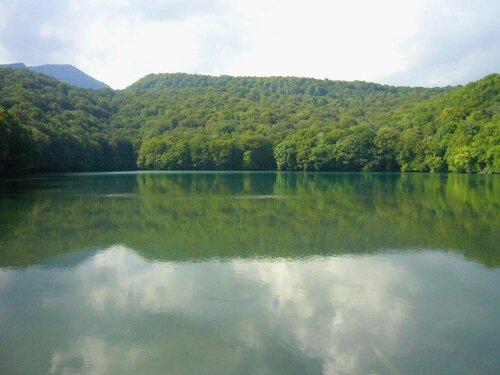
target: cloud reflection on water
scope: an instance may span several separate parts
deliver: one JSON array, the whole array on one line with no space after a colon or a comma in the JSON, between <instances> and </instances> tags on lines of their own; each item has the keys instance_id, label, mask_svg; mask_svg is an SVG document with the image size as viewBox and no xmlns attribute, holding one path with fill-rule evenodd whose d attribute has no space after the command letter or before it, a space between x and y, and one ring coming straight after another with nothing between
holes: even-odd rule
<instances>
[{"instance_id":1,"label":"cloud reflection on water","mask_svg":"<svg viewBox=\"0 0 500 375\"><path fill-rule=\"evenodd\" d=\"M394 253L368 256L314 257L299 260L273 259L210 261L194 263L150 262L125 246L113 246L66 267L35 266L25 269L0 269L0 352L0 372L18 373L37 369L56 374L73 373L157 373L166 371L170 374L201 373L273 373L374 374L397 373L468 373L497 368L500 364L495 358L500 324L496 318L499 310L498 272L450 254L426 251L400 254ZM19 365L29 351L33 361Z\"/></svg>"}]
</instances>

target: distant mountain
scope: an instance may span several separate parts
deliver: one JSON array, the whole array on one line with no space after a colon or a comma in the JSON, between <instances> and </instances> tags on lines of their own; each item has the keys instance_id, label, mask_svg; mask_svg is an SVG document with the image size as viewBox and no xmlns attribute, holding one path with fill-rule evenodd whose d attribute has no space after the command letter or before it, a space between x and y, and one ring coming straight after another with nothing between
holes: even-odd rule
<instances>
[{"instance_id":1,"label":"distant mountain","mask_svg":"<svg viewBox=\"0 0 500 375\"><path fill-rule=\"evenodd\" d=\"M50 64L35 66L27 66L23 63L14 63L10 64L0 65L0 67L6 67L14 69L24 69L43 74L55 78L60 81L71 84L78 87L90 89L96 89L111 88L104 83L93 78L72 65L66 64Z\"/></svg>"}]
</instances>

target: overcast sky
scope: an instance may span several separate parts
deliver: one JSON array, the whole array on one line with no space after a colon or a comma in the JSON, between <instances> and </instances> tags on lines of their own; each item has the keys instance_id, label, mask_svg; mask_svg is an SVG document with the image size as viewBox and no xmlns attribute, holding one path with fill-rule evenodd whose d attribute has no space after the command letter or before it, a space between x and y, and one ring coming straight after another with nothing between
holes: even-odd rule
<instances>
[{"instance_id":1,"label":"overcast sky","mask_svg":"<svg viewBox=\"0 0 500 375\"><path fill-rule=\"evenodd\" d=\"M427 86L463 84L500 70L500 1L494 0L190 0L0 0L0 63L24 62L29 65L52 63L69 63L116 88L123 88L148 73L177 72L262 76L274 75L297 76L346 80L364 80L390 84Z\"/></svg>"}]
</instances>

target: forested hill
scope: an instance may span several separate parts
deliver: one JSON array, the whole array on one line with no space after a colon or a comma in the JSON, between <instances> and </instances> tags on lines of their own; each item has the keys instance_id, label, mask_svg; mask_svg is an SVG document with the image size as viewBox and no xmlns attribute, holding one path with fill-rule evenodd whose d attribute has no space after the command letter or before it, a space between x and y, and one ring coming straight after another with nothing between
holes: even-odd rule
<instances>
[{"instance_id":1,"label":"forested hill","mask_svg":"<svg viewBox=\"0 0 500 375\"><path fill-rule=\"evenodd\" d=\"M262 93L283 95L287 96L294 95L325 96L338 99L355 98L360 98L375 94L401 94L408 97L421 98L427 97L438 92L448 91L451 87L443 88L423 88L401 87L385 85L360 81L334 81L326 79L322 80L308 78L290 77L253 77L213 76L181 73L150 74L146 76L127 88L127 90L159 90L171 88L198 88L202 87L223 88L242 88L248 90L255 90L250 96Z\"/></svg>"},{"instance_id":2,"label":"forested hill","mask_svg":"<svg viewBox=\"0 0 500 375\"><path fill-rule=\"evenodd\" d=\"M135 167L134 151L130 142L115 136L110 127L110 121L115 110L112 105L115 94L112 90L88 90L69 85L44 75L24 70L5 69L0 69L0 174L12 175L28 173L128 169Z\"/></svg>"},{"instance_id":3,"label":"forested hill","mask_svg":"<svg viewBox=\"0 0 500 375\"><path fill-rule=\"evenodd\" d=\"M79 89L33 72L0 68L0 174L7 175L22 173L137 169L287 170L336 171L388 171L477 172L500 173L500 75L494 74L464 87L428 88L397 87L361 82L347 82L287 77L262 78L173 74L148 75L123 91Z\"/></svg>"}]
</instances>

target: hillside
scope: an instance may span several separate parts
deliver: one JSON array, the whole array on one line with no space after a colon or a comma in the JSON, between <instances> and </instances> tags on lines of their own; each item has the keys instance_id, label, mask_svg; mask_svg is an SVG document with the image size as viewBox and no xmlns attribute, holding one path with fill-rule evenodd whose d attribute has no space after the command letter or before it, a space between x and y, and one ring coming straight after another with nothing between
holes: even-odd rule
<instances>
[{"instance_id":1,"label":"hillside","mask_svg":"<svg viewBox=\"0 0 500 375\"><path fill-rule=\"evenodd\" d=\"M272 77L264 78L170 74L148 75L123 91L80 89L32 72L0 68L0 106L4 108L0 115L3 132L19 136L3 136L0 157L0 173L103 170L134 169L193 169L351 171L390 171L475 172L498 173L500 169L500 144L499 101L500 75L494 74L464 87L428 88L397 87L363 82L348 82L288 77ZM23 147L12 146L18 142Z\"/></svg>"},{"instance_id":2,"label":"hillside","mask_svg":"<svg viewBox=\"0 0 500 375\"><path fill-rule=\"evenodd\" d=\"M426 88L399 87L360 81L334 81L326 79L322 80L309 78L293 77L254 77L214 76L180 73L165 73L161 74L149 74L127 88L129 90L156 91L171 88L186 88L217 87L221 88L234 87L240 87L248 90L252 89L269 94L290 95L328 96L332 98L341 99L367 96L371 94L381 93L396 94L407 94L411 92L417 95L429 96L433 93L446 91L446 88L436 88L432 89Z\"/></svg>"},{"instance_id":3,"label":"hillside","mask_svg":"<svg viewBox=\"0 0 500 375\"><path fill-rule=\"evenodd\" d=\"M15 63L13 64L0 65L0 67L3 67L15 69L24 69L46 75L54 78L60 81L82 88L93 89L97 90L111 87L102 82L95 79L72 65L64 64L48 64L36 66L27 66L23 63Z\"/></svg>"},{"instance_id":4,"label":"hillside","mask_svg":"<svg viewBox=\"0 0 500 375\"><path fill-rule=\"evenodd\" d=\"M25 70L17 70L0 68L0 174L10 175L27 173L128 169L133 168L135 159L130 142L118 138L110 133L109 124L113 111L110 106L114 93L110 90L87 90L68 85L47 76Z\"/></svg>"}]
</instances>

